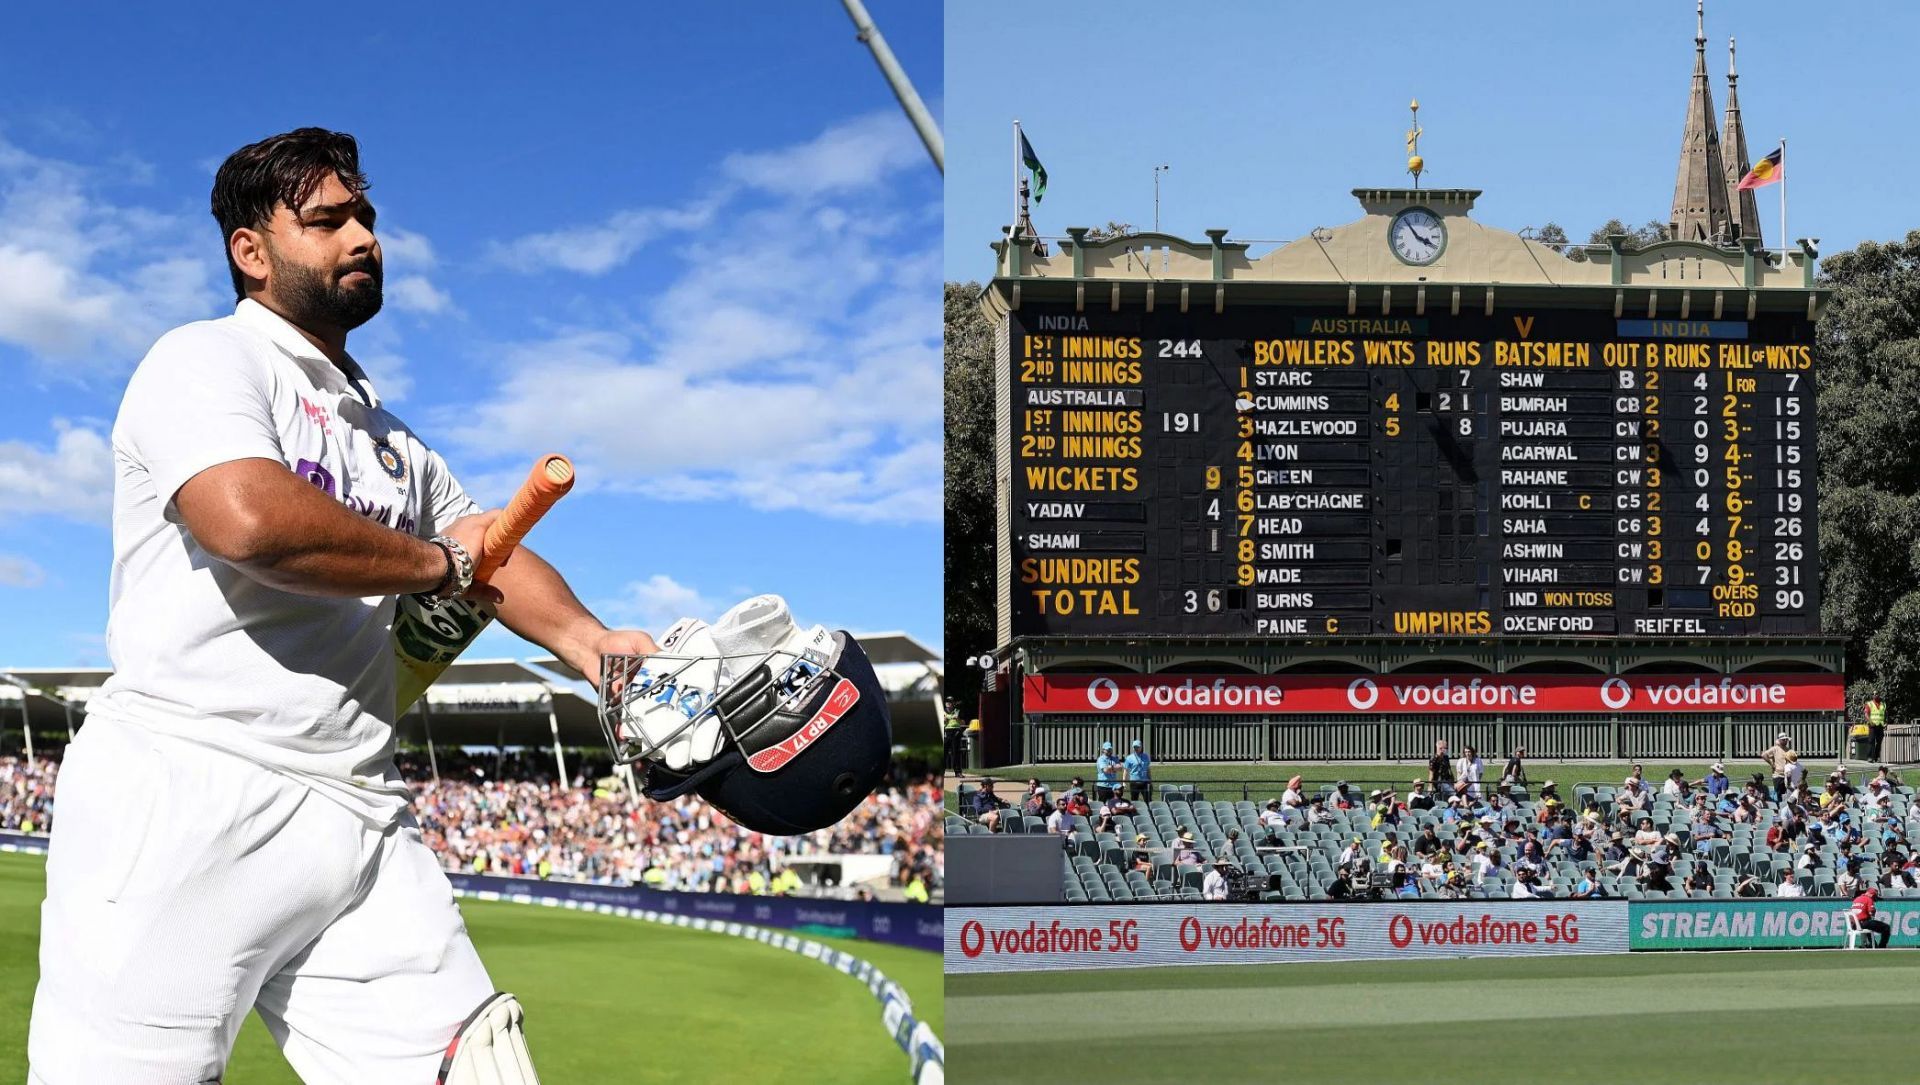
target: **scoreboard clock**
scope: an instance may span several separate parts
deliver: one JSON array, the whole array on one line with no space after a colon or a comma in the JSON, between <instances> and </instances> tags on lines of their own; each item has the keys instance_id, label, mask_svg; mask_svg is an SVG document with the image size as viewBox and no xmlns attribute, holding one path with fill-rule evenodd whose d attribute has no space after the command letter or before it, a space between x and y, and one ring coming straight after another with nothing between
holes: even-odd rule
<instances>
[{"instance_id":1,"label":"scoreboard clock","mask_svg":"<svg viewBox=\"0 0 1920 1085\"><path fill-rule=\"evenodd\" d=\"M1225 313L1093 312L1029 303L1008 315L1005 406L1011 448L1010 599L1013 635L1430 636L1550 637L1800 635L1819 632L1812 324L1790 315L1761 313L1756 321L1630 320L1596 309L1369 317L1312 308L1250 307ZM1395 255L1412 264L1437 259L1447 243L1441 218L1417 206L1398 213L1388 232Z\"/></svg>"},{"instance_id":2,"label":"scoreboard clock","mask_svg":"<svg viewBox=\"0 0 1920 1085\"><path fill-rule=\"evenodd\" d=\"M1405 263L1416 266L1425 266L1434 263L1445 250L1447 235L1445 223L1440 217L1424 207L1412 207L1401 211L1390 221L1388 232L1388 244L1396 256Z\"/></svg>"}]
</instances>

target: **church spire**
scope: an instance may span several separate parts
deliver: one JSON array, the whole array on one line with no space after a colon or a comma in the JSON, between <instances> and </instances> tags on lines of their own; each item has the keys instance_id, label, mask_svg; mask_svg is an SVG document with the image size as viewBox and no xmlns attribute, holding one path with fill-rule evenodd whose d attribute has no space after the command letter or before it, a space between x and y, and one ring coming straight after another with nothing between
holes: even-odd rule
<instances>
[{"instance_id":1,"label":"church spire","mask_svg":"<svg viewBox=\"0 0 1920 1085\"><path fill-rule=\"evenodd\" d=\"M1696 57L1669 227L1669 237L1715 244L1729 238L1731 222L1726 175L1720 152L1718 121L1712 103L1705 56L1704 0L1697 0Z\"/></svg>"},{"instance_id":2,"label":"church spire","mask_svg":"<svg viewBox=\"0 0 1920 1085\"><path fill-rule=\"evenodd\" d=\"M1739 191L1738 184L1751 168L1737 96L1737 70L1735 60L1735 40L1729 37L1728 97L1725 115L1723 153L1729 206L1736 235L1761 240L1762 234L1755 192L1751 189Z\"/></svg>"}]
</instances>

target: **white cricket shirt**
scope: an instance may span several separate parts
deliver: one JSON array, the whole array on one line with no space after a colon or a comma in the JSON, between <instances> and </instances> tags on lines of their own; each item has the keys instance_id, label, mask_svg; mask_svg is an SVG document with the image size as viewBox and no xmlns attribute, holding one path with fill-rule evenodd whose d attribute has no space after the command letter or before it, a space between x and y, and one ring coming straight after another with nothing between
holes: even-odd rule
<instances>
[{"instance_id":1,"label":"white cricket shirt","mask_svg":"<svg viewBox=\"0 0 1920 1085\"><path fill-rule=\"evenodd\" d=\"M96 713L227 750L299 779L372 821L389 822L404 810L410 797L392 762L396 685L390 635L396 600L390 596L343 598L300 595L264 585L208 554L183 526L173 500L183 483L210 467L247 457L278 461L357 513L415 535L428 538L462 515L478 511L441 459L385 408L362 373L349 378L281 317L249 298L230 317L193 323L167 333L150 350L130 379L111 437L116 463L108 646L114 673L87 707Z\"/></svg>"}]
</instances>

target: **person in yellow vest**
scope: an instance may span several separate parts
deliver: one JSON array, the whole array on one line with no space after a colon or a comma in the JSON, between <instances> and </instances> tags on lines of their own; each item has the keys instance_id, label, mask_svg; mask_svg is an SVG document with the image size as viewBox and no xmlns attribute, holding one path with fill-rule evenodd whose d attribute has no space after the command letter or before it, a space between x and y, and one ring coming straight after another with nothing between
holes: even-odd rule
<instances>
[{"instance_id":1,"label":"person in yellow vest","mask_svg":"<svg viewBox=\"0 0 1920 1085\"><path fill-rule=\"evenodd\" d=\"M484 853L480 853L475 855L472 861L473 874L484 874L487 866L487 861Z\"/></svg>"},{"instance_id":2,"label":"person in yellow vest","mask_svg":"<svg viewBox=\"0 0 1920 1085\"><path fill-rule=\"evenodd\" d=\"M541 858L537 865L537 874L540 879L545 880L549 878L552 872L552 864L550 860L546 858Z\"/></svg>"},{"instance_id":3,"label":"person in yellow vest","mask_svg":"<svg viewBox=\"0 0 1920 1085\"><path fill-rule=\"evenodd\" d=\"M1862 722L1867 740L1866 747L1866 758L1870 761L1877 761L1880 756L1886 718L1886 707L1876 693L1870 696L1863 706L1862 715Z\"/></svg>"},{"instance_id":4,"label":"person in yellow vest","mask_svg":"<svg viewBox=\"0 0 1920 1085\"><path fill-rule=\"evenodd\" d=\"M918 903L928 903L930 899L926 885L920 876L916 874L905 888L903 894L907 901Z\"/></svg>"},{"instance_id":5,"label":"person in yellow vest","mask_svg":"<svg viewBox=\"0 0 1920 1085\"><path fill-rule=\"evenodd\" d=\"M755 869L749 873L747 881L749 894L757 895L765 895L768 890L768 880L762 871Z\"/></svg>"},{"instance_id":6,"label":"person in yellow vest","mask_svg":"<svg viewBox=\"0 0 1920 1085\"><path fill-rule=\"evenodd\" d=\"M796 873L790 868L783 868L774 878L771 884L773 892L777 895L790 895L799 890L802 884Z\"/></svg>"},{"instance_id":7,"label":"person in yellow vest","mask_svg":"<svg viewBox=\"0 0 1920 1085\"><path fill-rule=\"evenodd\" d=\"M656 866L650 866L642 875L642 882L652 888L659 889L663 887L667 880L667 873L663 868Z\"/></svg>"}]
</instances>

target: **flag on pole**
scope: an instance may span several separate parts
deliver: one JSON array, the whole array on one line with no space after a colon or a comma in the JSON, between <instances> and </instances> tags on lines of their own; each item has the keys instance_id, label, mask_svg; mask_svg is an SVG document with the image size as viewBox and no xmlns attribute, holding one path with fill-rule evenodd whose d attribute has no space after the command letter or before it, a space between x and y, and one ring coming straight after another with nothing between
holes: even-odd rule
<instances>
[{"instance_id":1,"label":"flag on pole","mask_svg":"<svg viewBox=\"0 0 1920 1085\"><path fill-rule=\"evenodd\" d=\"M1737 191L1753 189L1766 186L1782 180L1784 175L1783 156L1783 148L1777 148L1755 164L1737 185Z\"/></svg>"},{"instance_id":2,"label":"flag on pole","mask_svg":"<svg viewBox=\"0 0 1920 1085\"><path fill-rule=\"evenodd\" d=\"M1041 201L1047 186L1047 173L1022 130L1020 134L1020 150L1023 165L1032 173L1032 198L1036 203Z\"/></svg>"}]
</instances>

